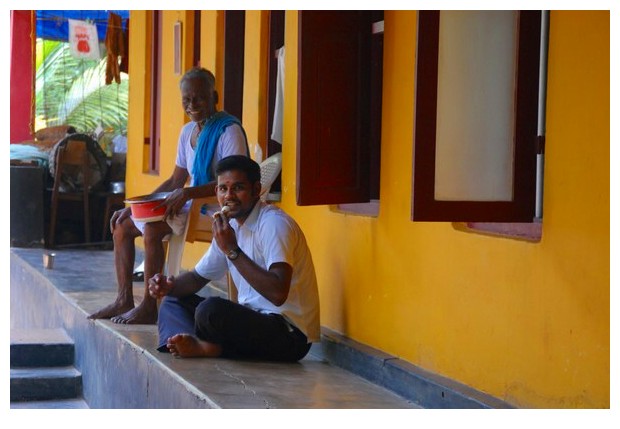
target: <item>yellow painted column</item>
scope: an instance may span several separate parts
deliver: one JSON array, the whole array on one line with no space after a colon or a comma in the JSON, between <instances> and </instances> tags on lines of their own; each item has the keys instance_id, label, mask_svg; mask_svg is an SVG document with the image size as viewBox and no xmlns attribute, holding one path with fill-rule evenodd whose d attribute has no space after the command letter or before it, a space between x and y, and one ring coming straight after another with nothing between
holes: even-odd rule
<instances>
[{"instance_id":1,"label":"yellow painted column","mask_svg":"<svg viewBox=\"0 0 620 429\"><path fill-rule=\"evenodd\" d=\"M269 11L246 11L245 22L245 41L243 107L243 123L248 139L251 156L255 159L255 146L259 145L264 155L266 151L267 112L268 108L266 101L267 90L268 30Z\"/></svg>"}]
</instances>

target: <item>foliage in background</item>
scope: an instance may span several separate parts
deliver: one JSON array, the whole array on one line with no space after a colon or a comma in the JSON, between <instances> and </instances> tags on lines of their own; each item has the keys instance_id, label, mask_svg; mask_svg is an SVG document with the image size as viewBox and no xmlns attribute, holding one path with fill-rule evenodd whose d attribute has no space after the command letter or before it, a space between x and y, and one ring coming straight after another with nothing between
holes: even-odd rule
<instances>
[{"instance_id":1,"label":"foliage in background","mask_svg":"<svg viewBox=\"0 0 620 429\"><path fill-rule=\"evenodd\" d=\"M127 127L128 93L129 80L127 74L121 72L121 83L105 85L106 56L104 46L100 45L102 60L88 60L75 58L71 54L69 43L49 40L37 39L36 50L36 88L35 131L48 126L63 125L72 125L80 132L90 134L100 125L104 129L112 129L118 134Z\"/></svg>"}]
</instances>

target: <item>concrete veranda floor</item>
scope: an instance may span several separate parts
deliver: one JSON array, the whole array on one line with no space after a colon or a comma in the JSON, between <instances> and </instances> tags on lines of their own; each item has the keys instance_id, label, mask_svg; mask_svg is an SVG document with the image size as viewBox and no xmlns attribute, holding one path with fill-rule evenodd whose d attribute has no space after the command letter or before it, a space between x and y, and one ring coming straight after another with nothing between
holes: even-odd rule
<instances>
[{"instance_id":1,"label":"concrete veranda floor","mask_svg":"<svg viewBox=\"0 0 620 429\"><path fill-rule=\"evenodd\" d=\"M113 253L108 250L57 250L53 270L44 269L42 261L44 249L11 248L11 328L64 328L76 343L76 365L83 375L84 397L91 408L201 408L368 409L394 409L421 408L415 404L346 370L332 365L323 358L320 344L314 346L308 356L298 363L290 364L219 359L180 359L156 351L157 333L155 325L118 325L106 320L90 321L86 316L112 301L116 295L116 283L113 265ZM138 301L143 294L143 283L135 283L134 294ZM220 289L212 288L212 293L219 294Z\"/></svg>"}]
</instances>

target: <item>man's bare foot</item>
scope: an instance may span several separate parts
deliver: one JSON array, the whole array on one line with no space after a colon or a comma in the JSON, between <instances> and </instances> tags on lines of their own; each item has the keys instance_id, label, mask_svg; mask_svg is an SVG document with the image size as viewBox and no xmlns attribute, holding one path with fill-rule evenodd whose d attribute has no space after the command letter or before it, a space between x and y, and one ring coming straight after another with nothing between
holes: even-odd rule
<instances>
[{"instance_id":1,"label":"man's bare foot","mask_svg":"<svg viewBox=\"0 0 620 429\"><path fill-rule=\"evenodd\" d=\"M167 344L168 349L173 356L186 358L195 357L216 357L221 355L222 349L220 345L201 340L193 335L187 334L176 334L168 339Z\"/></svg>"},{"instance_id":2,"label":"man's bare foot","mask_svg":"<svg viewBox=\"0 0 620 429\"><path fill-rule=\"evenodd\" d=\"M157 306L147 306L142 303L136 307L126 312L111 318L112 322L119 324L155 324L157 321Z\"/></svg>"},{"instance_id":3,"label":"man's bare foot","mask_svg":"<svg viewBox=\"0 0 620 429\"><path fill-rule=\"evenodd\" d=\"M88 316L88 319L109 319L129 311L134 307L134 303L128 304L122 304L115 302Z\"/></svg>"}]
</instances>

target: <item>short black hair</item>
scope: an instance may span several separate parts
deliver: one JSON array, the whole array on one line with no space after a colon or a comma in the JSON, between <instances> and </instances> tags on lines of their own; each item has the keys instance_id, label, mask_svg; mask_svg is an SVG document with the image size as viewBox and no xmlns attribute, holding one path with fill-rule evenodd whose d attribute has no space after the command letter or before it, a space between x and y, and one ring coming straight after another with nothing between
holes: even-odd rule
<instances>
[{"instance_id":1,"label":"short black hair","mask_svg":"<svg viewBox=\"0 0 620 429\"><path fill-rule=\"evenodd\" d=\"M259 164L247 156L239 155L231 155L220 160L217 165L216 170L216 175L220 175L225 172L233 170L238 170L245 173L250 183L260 182L261 178L261 173Z\"/></svg>"}]
</instances>

